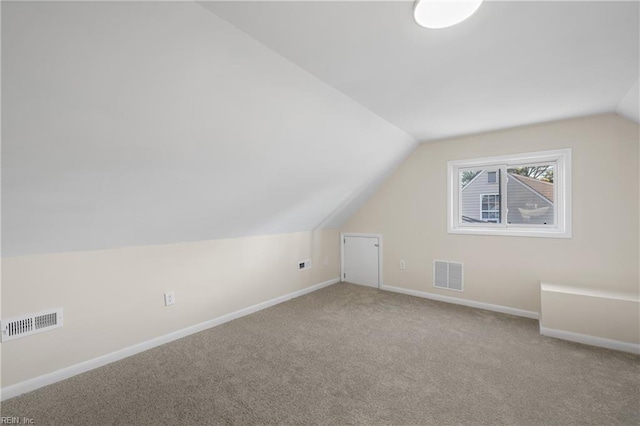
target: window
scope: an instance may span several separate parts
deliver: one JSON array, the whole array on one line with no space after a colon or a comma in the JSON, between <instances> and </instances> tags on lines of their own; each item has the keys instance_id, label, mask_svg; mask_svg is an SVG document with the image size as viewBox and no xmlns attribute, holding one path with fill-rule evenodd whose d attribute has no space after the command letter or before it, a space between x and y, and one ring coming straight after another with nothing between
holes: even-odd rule
<instances>
[{"instance_id":1,"label":"window","mask_svg":"<svg viewBox=\"0 0 640 426\"><path fill-rule=\"evenodd\" d=\"M450 233L550 237L571 238L570 217L571 149L558 150L478 159L450 161L448 165L448 227Z\"/></svg>"},{"instance_id":2,"label":"window","mask_svg":"<svg viewBox=\"0 0 640 426\"><path fill-rule=\"evenodd\" d=\"M481 220L485 222L495 223L499 223L500 217L500 194L483 194L480 196L481 202Z\"/></svg>"}]
</instances>

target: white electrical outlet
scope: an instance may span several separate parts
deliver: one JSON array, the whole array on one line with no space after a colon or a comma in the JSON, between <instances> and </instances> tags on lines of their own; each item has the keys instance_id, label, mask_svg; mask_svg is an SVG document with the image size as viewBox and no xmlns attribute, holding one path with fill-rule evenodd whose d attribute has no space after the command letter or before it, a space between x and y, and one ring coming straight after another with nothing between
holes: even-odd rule
<instances>
[{"instance_id":1,"label":"white electrical outlet","mask_svg":"<svg viewBox=\"0 0 640 426\"><path fill-rule=\"evenodd\" d=\"M405 268L406 270L406 264L405 260L400 260L400 269L404 270Z\"/></svg>"},{"instance_id":2,"label":"white electrical outlet","mask_svg":"<svg viewBox=\"0 0 640 426\"><path fill-rule=\"evenodd\" d=\"M323 263L325 266L329 265L329 258L327 257L325 257Z\"/></svg>"},{"instance_id":3,"label":"white electrical outlet","mask_svg":"<svg viewBox=\"0 0 640 426\"><path fill-rule=\"evenodd\" d=\"M173 291L169 292L166 292L164 295L165 302L165 306L169 306L174 304L175 302L175 292Z\"/></svg>"}]
</instances>

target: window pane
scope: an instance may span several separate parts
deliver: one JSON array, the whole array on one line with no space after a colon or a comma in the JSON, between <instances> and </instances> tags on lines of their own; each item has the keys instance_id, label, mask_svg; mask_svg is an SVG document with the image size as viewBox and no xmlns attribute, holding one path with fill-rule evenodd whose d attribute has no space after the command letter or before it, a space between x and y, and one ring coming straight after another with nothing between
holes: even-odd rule
<instances>
[{"instance_id":1,"label":"window pane","mask_svg":"<svg viewBox=\"0 0 640 426\"><path fill-rule=\"evenodd\" d=\"M500 223L500 197L499 173L496 168L486 169L477 168L479 169L464 169L459 172L460 194L459 192L460 210L459 223ZM491 182L490 174L495 176L495 181Z\"/></svg>"},{"instance_id":2,"label":"window pane","mask_svg":"<svg viewBox=\"0 0 640 426\"><path fill-rule=\"evenodd\" d=\"M555 168L554 164L538 164L507 168L507 204L508 212L507 219L508 223L515 224L554 225L554 174Z\"/></svg>"},{"instance_id":3,"label":"window pane","mask_svg":"<svg viewBox=\"0 0 640 426\"><path fill-rule=\"evenodd\" d=\"M500 212L499 195L495 194L484 194L480 196L482 200L481 211L481 216L482 220L487 221L493 223L498 223L500 216Z\"/></svg>"},{"instance_id":4,"label":"window pane","mask_svg":"<svg viewBox=\"0 0 640 426\"><path fill-rule=\"evenodd\" d=\"M465 170L460 172L459 175L460 189L462 190L463 189L476 178L479 174L483 172L481 168L476 170Z\"/></svg>"}]
</instances>

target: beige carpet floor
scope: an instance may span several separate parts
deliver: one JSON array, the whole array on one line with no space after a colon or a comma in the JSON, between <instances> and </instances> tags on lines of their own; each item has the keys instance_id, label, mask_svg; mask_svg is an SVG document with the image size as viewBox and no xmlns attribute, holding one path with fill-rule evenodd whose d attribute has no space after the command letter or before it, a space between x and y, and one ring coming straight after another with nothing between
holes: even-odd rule
<instances>
[{"instance_id":1,"label":"beige carpet floor","mask_svg":"<svg viewBox=\"0 0 640 426\"><path fill-rule=\"evenodd\" d=\"M640 425L640 357L539 336L537 321L396 294L349 284L337 284L327 288L4 402L1 415L33 418L36 425L198 425L221 424L512 425Z\"/></svg>"}]
</instances>

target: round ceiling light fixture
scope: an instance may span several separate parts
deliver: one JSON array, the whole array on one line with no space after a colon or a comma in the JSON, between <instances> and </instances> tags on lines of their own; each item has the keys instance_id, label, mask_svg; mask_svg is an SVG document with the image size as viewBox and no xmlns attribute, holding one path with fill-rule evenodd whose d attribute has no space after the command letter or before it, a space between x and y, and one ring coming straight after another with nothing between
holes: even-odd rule
<instances>
[{"instance_id":1,"label":"round ceiling light fixture","mask_svg":"<svg viewBox=\"0 0 640 426\"><path fill-rule=\"evenodd\" d=\"M414 8L414 19L422 27L433 29L438 29L450 27L463 21L475 13L480 6L483 0L416 0Z\"/></svg>"}]
</instances>

